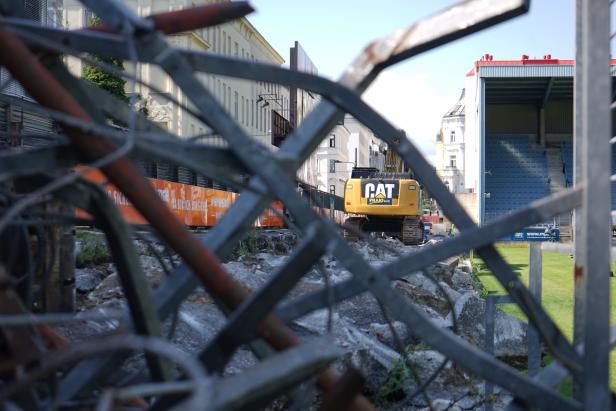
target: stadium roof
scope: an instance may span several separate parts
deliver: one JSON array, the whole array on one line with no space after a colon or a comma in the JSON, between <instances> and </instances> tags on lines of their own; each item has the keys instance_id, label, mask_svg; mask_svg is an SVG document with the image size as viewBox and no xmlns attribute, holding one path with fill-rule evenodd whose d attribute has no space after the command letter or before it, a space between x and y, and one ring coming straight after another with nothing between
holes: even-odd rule
<instances>
[{"instance_id":1,"label":"stadium roof","mask_svg":"<svg viewBox=\"0 0 616 411\"><path fill-rule=\"evenodd\" d=\"M476 61L473 68L466 76L478 76L484 79L485 83L486 103L529 104L544 105L547 101L560 100L571 100L573 96L574 60L565 60L553 59L549 54L542 59L531 59L523 55L521 60L493 60L491 55L485 55L480 61ZM611 60L612 76L616 76L616 60Z\"/></svg>"}]
</instances>

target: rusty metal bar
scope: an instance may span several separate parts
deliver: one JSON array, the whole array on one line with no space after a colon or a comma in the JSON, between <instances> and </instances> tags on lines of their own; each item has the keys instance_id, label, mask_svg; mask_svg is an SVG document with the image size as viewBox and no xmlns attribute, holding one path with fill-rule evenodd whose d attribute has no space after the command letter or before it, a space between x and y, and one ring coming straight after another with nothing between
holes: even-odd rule
<instances>
[{"instance_id":1,"label":"rusty metal bar","mask_svg":"<svg viewBox=\"0 0 616 411\"><path fill-rule=\"evenodd\" d=\"M255 11L248 2L242 1L234 1L236 2L220 3L194 6L180 10L158 13L145 17L145 20L151 20L153 23L153 28L161 31L165 34L175 34L188 31L223 24L245 16ZM117 33L117 30L105 25L96 25L83 30L113 33Z\"/></svg>"},{"instance_id":2,"label":"rusty metal bar","mask_svg":"<svg viewBox=\"0 0 616 411\"><path fill-rule=\"evenodd\" d=\"M342 378L336 389L327 396L323 401L318 411L343 411L348 409L348 406L353 397L361 392L365 383L365 378L359 371L352 367L349 372Z\"/></svg>"}]
</instances>

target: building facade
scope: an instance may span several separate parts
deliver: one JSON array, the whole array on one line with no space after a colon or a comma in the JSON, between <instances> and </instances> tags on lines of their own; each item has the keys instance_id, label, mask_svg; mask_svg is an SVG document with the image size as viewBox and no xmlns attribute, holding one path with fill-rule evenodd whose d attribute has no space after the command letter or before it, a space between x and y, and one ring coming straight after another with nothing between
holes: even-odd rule
<instances>
[{"instance_id":1,"label":"building facade","mask_svg":"<svg viewBox=\"0 0 616 411\"><path fill-rule=\"evenodd\" d=\"M1 92L6 98L0 102L0 131L5 131L6 135L0 137L0 148L5 147L34 146L47 144L49 140L44 136L54 132L54 123L50 118L22 107L19 103L20 99L30 102L34 102L25 92L19 83L11 78L7 70L3 66L0 70L0 84L5 85ZM27 18L54 27L60 27L63 7L63 0L33 0L31 1L23 1L23 13L21 17Z\"/></svg>"},{"instance_id":2,"label":"building facade","mask_svg":"<svg viewBox=\"0 0 616 411\"><path fill-rule=\"evenodd\" d=\"M344 125L349 130L350 134L348 153L348 157L353 164L353 165L349 165L349 173L352 166L361 167L370 167L370 154L372 145L380 142L369 129L348 114L344 117Z\"/></svg>"},{"instance_id":3,"label":"building facade","mask_svg":"<svg viewBox=\"0 0 616 411\"><path fill-rule=\"evenodd\" d=\"M316 107L320 100L320 96L306 90L295 87L290 87L290 114L289 116L291 129L294 129L298 127L309 113ZM294 46L290 48L290 69L316 75L318 74L318 69L298 41L295 41ZM319 167L317 153L313 152L306 160L298 170L297 175L298 180L303 182L311 186L316 187L320 184L318 179Z\"/></svg>"},{"instance_id":4,"label":"building facade","mask_svg":"<svg viewBox=\"0 0 616 411\"><path fill-rule=\"evenodd\" d=\"M462 193L466 192L464 176L465 170L465 93L464 88L458 100L447 112L442 119L440 132L437 137L437 149L436 168L439 175L445 184L452 193Z\"/></svg>"},{"instance_id":5,"label":"building facade","mask_svg":"<svg viewBox=\"0 0 616 411\"><path fill-rule=\"evenodd\" d=\"M202 73L200 77L203 83L232 117L242 126L245 132L269 148L274 149L281 130L288 130L289 104L289 90L283 86L261 82L252 82L233 78ZM284 64L284 59L245 17L223 25L167 36L169 43L175 47L213 53L236 58L276 65ZM185 110L170 102L167 97L172 97L178 101L181 106L190 107L191 103L177 85L159 68L145 64L137 66L138 75L144 82L155 86L156 90L137 84L135 92L141 97L140 105L146 109L151 119L180 137L187 138L211 134L208 127ZM175 10L215 2L212 0L125 0L126 4L135 10L138 15L145 16L156 13ZM77 29L87 26L92 15L77 0L65 0L64 21L67 29ZM80 75L82 70L82 62L76 59L69 59L69 67L74 74ZM223 138L216 136L209 136L204 141L214 144L225 145ZM130 64L125 64L126 70L131 71Z\"/></svg>"},{"instance_id":6,"label":"building facade","mask_svg":"<svg viewBox=\"0 0 616 411\"><path fill-rule=\"evenodd\" d=\"M317 187L320 191L324 191L339 196L343 196L345 182L350 176L350 168L352 165L348 155L348 151L350 135L349 131L342 125L337 125L323 142L322 141L315 153L316 155L318 171L316 176L317 180Z\"/></svg>"},{"instance_id":7,"label":"building facade","mask_svg":"<svg viewBox=\"0 0 616 411\"><path fill-rule=\"evenodd\" d=\"M369 163L370 138L372 134L364 127L355 122L349 125L345 117L344 123L335 126L329 134L298 170L297 178L301 181L328 193L340 196L344 195L344 182L350 177L353 166L358 165L367 167ZM290 87L290 120L291 128L296 129L321 100L319 96L306 90ZM318 69L301 45L296 41L290 51L290 69L305 72L312 74L318 74Z\"/></svg>"}]
</instances>

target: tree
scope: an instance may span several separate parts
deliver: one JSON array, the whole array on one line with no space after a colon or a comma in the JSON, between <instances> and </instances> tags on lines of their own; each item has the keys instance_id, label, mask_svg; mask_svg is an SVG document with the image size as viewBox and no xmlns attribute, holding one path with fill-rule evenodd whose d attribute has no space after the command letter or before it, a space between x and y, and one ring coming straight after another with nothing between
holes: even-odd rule
<instances>
[{"instance_id":1,"label":"tree","mask_svg":"<svg viewBox=\"0 0 616 411\"><path fill-rule=\"evenodd\" d=\"M116 75L103 70L97 67L85 64L83 67L82 74L83 78L93 83L99 87L109 92L121 100L127 103L130 101L125 91L126 80ZM122 60L96 55L90 55L91 58L111 65L122 71L124 71L123 61ZM90 19L89 26L93 26L103 23L98 16L94 16Z\"/></svg>"}]
</instances>

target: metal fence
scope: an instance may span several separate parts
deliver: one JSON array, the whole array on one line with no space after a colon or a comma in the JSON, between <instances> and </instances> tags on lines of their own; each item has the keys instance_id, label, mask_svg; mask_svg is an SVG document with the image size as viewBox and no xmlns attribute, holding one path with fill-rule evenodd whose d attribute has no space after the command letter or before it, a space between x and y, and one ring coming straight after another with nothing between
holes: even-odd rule
<instances>
[{"instance_id":1,"label":"metal fence","mask_svg":"<svg viewBox=\"0 0 616 411\"><path fill-rule=\"evenodd\" d=\"M368 45L337 82L306 73L169 46L164 35L220 24L251 12L247 2L222 3L139 18L118 0L80 0L106 23L104 27L70 32L19 18L21 1L1 0L0 5L0 62L39 104L28 107L53 118L66 134L56 144L33 150L0 152L0 178L18 191L3 190L0 232L25 224L50 198L89 211L108 238L128 307L116 336L68 345L52 328L40 326L48 316L27 316L28 308L11 285L11 273L0 273L0 310L11 315L0 322L13 367L28 364L2 385L0 402L24 409L41 409L68 403L78 395L90 394L104 410L116 399L155 396L154 409L247 409L291 390L304 381L315 381L323 393L323 409L373 409L361 394L356 371L349 369L342 377L326 366L341 353L331 342L321 340L303 345L286 324L301 316L368 291L383 308L455 364L511 393L515 399L511 407L569 410L610 409L608 358L612 340L609 327L610 153L609 2L602 0L578 0L576 84L576 186L478 228L412 141L362 100L361 95L381 72L392 65L528 11L528 0L467 0ZM343 239L339 226L317 215L296 189L295 172L343 116L347 112L391 145L461 232L459 236L398 258L377 271ZM531 322L555 361L531 378L431 322L426 314L389 285L393 280L470 249L476 251ZM160 66L192 102L192 114L225 139L229 147L217 149L180 140L95 87L69 74L60 57L69 54L85 59L94 54ZM493 242L519 229L549 219L578 207L576 234L576 345L571 344L494 247ZM255 141L228 114L195 75L201 72L297 87L321 95L323 99L274 154ZM164 159L241 190L240 198L216 227L199 241L176 220L126 156L128 152ZM283 201L303 239L274 277L259 290L251 290L231 277L220 264L273 199ZM149 289L132 243L130 232L101 188L83 179L81 173L62 173L78 163L100 168L151 224L156 233L184 260L155 292ZM227 323L194 359L181 352L161 336L162 324L200 283L228 317ZM281 304L295 283L326 253L331 253L352 275L351 279ZM151 384L106 389L109 376L133 351L145 352ZM217 378L239 346L250 345L262 360L259 364L235 376ZM555 387L570 375L580 387L573 398L563 397ZM128 133L120 133L106 124L109 117L129 126ZM171 361L181 369L181 379L174 376ZM47 383L45 390L32 384L40 379ZM57 343L41 345L41 337ZM251 177L247 185L241 177L248 173ZM48 212L43 218L63 216ZM130 73L117 73L137 81Z\"/></svg>"}]
</instances>

